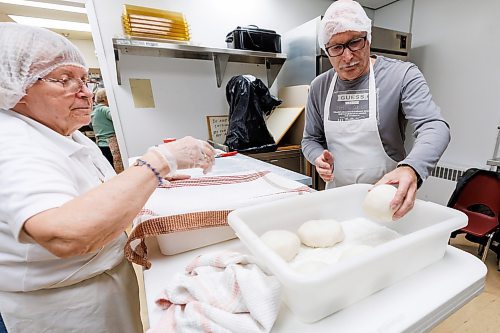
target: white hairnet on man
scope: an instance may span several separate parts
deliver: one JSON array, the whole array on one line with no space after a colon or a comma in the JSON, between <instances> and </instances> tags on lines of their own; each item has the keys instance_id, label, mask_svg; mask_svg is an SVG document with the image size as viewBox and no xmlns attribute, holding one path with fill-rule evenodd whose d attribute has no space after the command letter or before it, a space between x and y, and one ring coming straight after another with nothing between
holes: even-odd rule
<instances>
[{"instance_id":1,"label":"white hairnet on man","mask_svg":"<svg viewBox=\"0 0 500 333\"><path fill-rule=\"evenodd\" d=\"M321 22L321 28L318 37L319 46L324 49L326 45L333 35L348 31L367 31L367 39L370 44L371 42L371 21L362 7L358 2L351 0L339 0L332 3L325 13L325 14Z\"/></svg>"},{"instance_id":2,"label":"white hairnet on man","mask_svg":"<svg viewBox=\"0 0 500 333\"><path fill-rule=\"evenodd\" d=\"M26 90L32 86L38 79L45 76L58 67L70 65L83 68L87 68L83 57L77 48L68 40L62 36L54 32L40 28L31 27L15 23L2 23L0 26L0 44L2 48L0 52L0 109L9 109L15 106L26 93Z\"/></svg>"}]
</instances>

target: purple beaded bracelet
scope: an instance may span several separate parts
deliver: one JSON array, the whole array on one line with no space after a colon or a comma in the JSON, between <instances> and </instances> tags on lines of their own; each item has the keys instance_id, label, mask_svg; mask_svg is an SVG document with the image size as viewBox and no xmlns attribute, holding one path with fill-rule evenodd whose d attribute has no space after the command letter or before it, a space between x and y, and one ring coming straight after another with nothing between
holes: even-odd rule
<instances>
[{"instance_id":1,"label":"purple beaded bracelet","mask_svg":"<svg viewBox=\"0 0 500 333\"><path fill-rule=\"evenodd\" d=\"M134 163L133 166L141 166L145 165L148 168L154 173L158 180L160 186L164 184L163 182L163 178L157 170L152 165L145 161L141 159L137 159Z\"/></svg>"}]
</instances>

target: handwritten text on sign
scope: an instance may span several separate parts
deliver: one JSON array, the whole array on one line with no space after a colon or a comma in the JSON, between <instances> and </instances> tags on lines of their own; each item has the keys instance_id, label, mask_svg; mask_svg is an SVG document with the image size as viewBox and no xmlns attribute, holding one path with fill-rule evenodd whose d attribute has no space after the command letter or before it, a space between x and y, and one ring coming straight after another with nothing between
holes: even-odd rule
<instances>
[{"instance_id":1,"label":"handwritten text on sign","mask_svg":"<svg viewBox=\"0 0 500 333\"><path fill-rule=\"evenodd\" d=\"M222 116L207 116L207 122L209 134L209 139L215 142L220 144L224 144L226 137L229 124L229 116L224 115Z\"/></svg>"}]
</instances>

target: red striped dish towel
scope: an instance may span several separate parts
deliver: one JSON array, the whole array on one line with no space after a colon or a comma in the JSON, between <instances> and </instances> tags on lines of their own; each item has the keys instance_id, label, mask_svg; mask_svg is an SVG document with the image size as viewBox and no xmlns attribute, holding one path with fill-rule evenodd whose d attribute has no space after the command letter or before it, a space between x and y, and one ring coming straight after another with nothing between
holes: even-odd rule
<instances>
[{"instance_id":1,"label":"red striped dish towel","mask_svg":"<svg viewBox=\"0 0 500 333\"><path fill-rule=\"evenodd\" d=\"M156 190L149 199L144 208L136 218L134 222L135 226L130 235L124 250L125 256L131 262L150 268L151 264L147 257L147 247L144 239L149 237L223 226L227 226L227 216L232 210L256 204L309 193L311 189L306 186L272 173L265 171L263 172L245 172L229 174L224 176L210 176L174 181Z\"/></svg>"},{"instance_id":2,"label":"red striped dish towel","mask_svg":"<svg viewBox=\"0 0 500 333\"><path fill-rule=\"evenodd\" d=\"M168 283L155 303L165 311L158 323L148 331L148 333L179 332L185 333L206 332L220 333L269 332L277 318L280 307L280 284L275 277L266 275L254 262L253 257L239 253L229 252L200 255L187 266L184 274L177 274Z\"/></svg>"}]
</instances>

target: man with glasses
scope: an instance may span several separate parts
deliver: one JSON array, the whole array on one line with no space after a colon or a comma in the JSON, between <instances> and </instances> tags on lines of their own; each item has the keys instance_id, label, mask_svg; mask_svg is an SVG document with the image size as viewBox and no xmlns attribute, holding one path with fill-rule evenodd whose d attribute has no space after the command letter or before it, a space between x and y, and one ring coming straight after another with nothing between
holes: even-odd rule
<instances>
[{"instance_id":1,"label":"man with glasses","mask_svg":"<svg viewBox=\"0 0 500 333\"><path fill-rule=\"evenodd\" d=\"M328 188L358 183L381 184L385 183L397 185L398 189L390 206L394 211L393 219L401 218L413 207L417 189L433 169L450 141L449 126L441 116L439 107L434 103L427 84L422 74L414 64L379 56L370 57L371 21L358 2L351 0L337 0L328 8L322 20L319 43L327 53L333 68L317 77L311 84L306 110L306 123L302 145L303 154L313 164ZM413 128L414 144L410 152L406 154L404 145L407 122Z\"/></svg>"},{"instance_id":2,"label":"man with glasses","mask_svg":"<svg viewBox=\"0 0 500 333\"><path fill-rule=\"evenodd\" d=\"M124 258L123 249L127 239L125 231L140 211L149 197L167 175L173 175L177 169L199 167L208 172L214 161L215 151L207 143L190 137L152 147L129 168L117 175L96 145L77 130L91 121L92 93L87 86L88 69L79 51L64 37L48 30L11 23L0 23L0 312L9 333L26 332L98 332L135 333L143 331L140 316L138 286L132 265Z\"/></svg>"}]
</instances>

